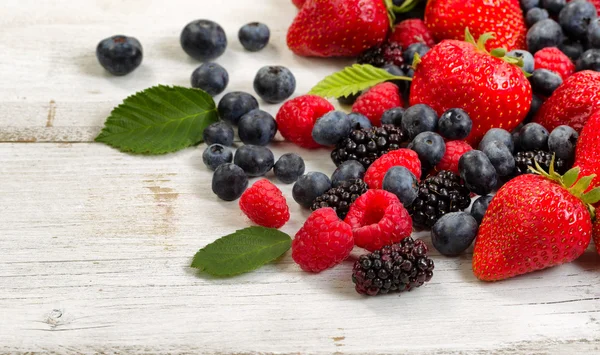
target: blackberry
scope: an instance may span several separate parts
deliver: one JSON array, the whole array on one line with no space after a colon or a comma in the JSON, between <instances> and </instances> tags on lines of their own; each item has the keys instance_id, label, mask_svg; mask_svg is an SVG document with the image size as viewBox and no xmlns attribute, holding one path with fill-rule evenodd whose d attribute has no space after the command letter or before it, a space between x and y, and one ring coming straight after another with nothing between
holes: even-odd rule
<instances>
[{"instance_id":1,"label":"blackberry","mask_svg":"<svg viewBox=\"0 0 600 355\"><path fill-rule=\"evenodd\" d=\"M382 125L384 126L361 129L352 131L349 136L340 141L332 152L331 157L334 163L338 166L344 162L350 160L357 160L367 169L377 158L390 151L399 149L405 141L405 136L401 128L390 125Z\"/></svg>"},{"instance_id":2,"label":"blackberry","mask_svg":"<svg viewBox=\"0 0 600 355\"><path fill-rule=\"evenodd\" d=\"M362 64L368 64L372 65L376 67L382 67L387 64L391 64L399 66L404 63L403 54L401 45L394 43L386 43L381 46L368 49L361 54L357 59L357 63Z\"/></svg>"},{"instance_id":3,"label":"blackberry","mask_svg":"<svg viewBox=\"0 0 600 355\"><path fill-rule=\"evenodd\" d=\"M422 240L414 240L409 236L399 243L384 247L370 254L361 256L354 264L352 280L358 293L371 296L393 292L401 292L408 291L421 286L426 282L430 281L433 275L434 265L433 260L427 257L428 248Z\"/></svg>"},{"instance_id":4,"label":"blackberry","mask_svg":"<svg viewBox=\"0 0 600 355\"><path fill-rule=\"evenodd\" d=\"M352 180L344 181L337 187L331 188L322 195L316 198L311 207L312 211L322 208L329 207L333 208L336 212L339 218L343 220L348 212L351 204L360 196L368 191L368 186L362 179L353 179Z\"/></svg>"},{"instance_id":5,"label":"blackberry","mask_svg":"<svg viewBox=\"0 0 600 355\"><path fill-rule=\"evenodd\" d=\"M419 189L418 196L409 207L408 210L412 217L414 226L421 228L432 228L439 218L448 213L461 211L469 207L471 202L469 189L461 182L461 177L450 171L443 170L433 176L428 177L419 184Z\"/></svg>"},{"instance_id":6,"label":"blackberry","mask_svg":"<svg viewBox=\"0 0 600 355\"><path fill-rule=\"evenodd\" d=\"M516 165L515 174L520 175L530 173L528 166L535 167L534 160L547 172L552 161L553 153L539 150L537 151L524 151L518 152L515 156L515 161ZM571 168L570 164L561 158L555 157L554 168L559 174L563 174Z\"/></svg>"}]
</instances>

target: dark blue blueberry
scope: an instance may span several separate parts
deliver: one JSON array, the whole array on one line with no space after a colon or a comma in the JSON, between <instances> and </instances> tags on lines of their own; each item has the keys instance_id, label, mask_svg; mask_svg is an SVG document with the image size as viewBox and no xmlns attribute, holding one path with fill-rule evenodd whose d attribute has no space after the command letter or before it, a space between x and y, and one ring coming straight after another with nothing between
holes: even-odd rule
<instances>
[{"instance_id":1,"label":"dark blue blueberry","mask_svg":"<svg viewBox=\"0 0 600 355\"><path fill-rule=\"evenodd\" d=\"M219 102L218 109L219 116L224 120L233 125L237 125L241 117L247 113L259 107L258 101L250 94L243 92L231 92L224 95Z\"/></svg>"},{"instance_id":2,"label":"dark blue blueberry","mask_svg":"<svg viewBox=\"0 0 600 355\"><path fill-rule=\"evenodd\" d=\"M584 49L583 45L579 42L572 41L568 40L565 40L558 48L573 61L575 61L579 59L584 50Z\"/></svg>"},{"instance_id":3,"label":"dark blue blueberry","mask_svg":"<svg viewBox=\"0 0 600 355\"><path fill-rule=\"evenodd\" d=\"M594 5L585 0L574 0L566 4L560 12L558 19L564 33L572 39L579 40L584 40L587 35L588 26L593 19L597 18L596 9Z\"/></svg>"},{"instance_id":4,"label":"dark blue blueberry","mask_svg":"<svg viewBox=\"0 0 600 355\"><path fill-rule=\"evenodd\" d=\"M480 195L485 195L490 193L497 186L497 174L494 167L487 156L481 150L471 150L462 155L459 160L459 169L460 175L466 186L470 191Z\"/></svg>"},{"instance_id":5,"label":"dark blue blueberry","mask_svg":"<svg viewBox=\"0 0 600 355\"><path fill-rule=\"evenodd\" d=\"M469 115L463 110L459 108L452 108L442 114L438 122L438 132L445 138L451 140L461 140L467 137L470 133L472 129L472 121Z\"/></svg>"},{"instance_id":6,"label":"dark blue blueberry","mask_svg":"<svg viewBox=\"0 0 600 355\"><path fill-rule=\"evenodd\" d=\"M359 113L355 113L353 112L348 115L348 117L351 121L352 129L358 129L371 128L372 124L369 119L365 116Z\"/></svg>"},{"instance_id":7,"label":"dark blue blueberry","mask_svg":"<svg viewBox=\"0 0 600 355\"><path fill-rule=\"evenodd\" d=\"M305 164L302 158L298 155L294 153L287 153L282 155L275 164L273 168L275 176L282 182L286 184L292 183L298 180L298 178L304 174L305 168Z\"/></svg>"},{"instance_id":8,"label":"dark blue blueberry","mask_svg":"<svg viewBox=\"0 0 600 355\"><path fill-rule=\"evenodd\" d=\"M404 132L408 133L408 138L412 140L419 134L423 132L435 132L437 127L438 117L435 111L427 105L423 104L418 104L407 108L403 116L401 125Z\"/></svg>"},{"instance_id":9,"label":"dark blue blueberry","mask_svg":"<svg viewBox=\"0 0 600 355\"><path fill-rule=\"evenodd\" d=\"M526 22L528 27L531 27L536 23L549 18L549 14L547 10L539 8L536 7L531 9L526 12Z\"/></svg>"},{"instance_id":10,"label":"dark blue blueberry","mask_svg":"<svg viewBox=\"0 0 600 355\"><path fill-rule=\"evenodd\" d=\"M245 49L252 52L260 51L262 49L268 44L270 37L270 30L265 24L256 22L252 22L241 27L238 33L238 37L240 42Z\"/></svg>"},{"instance_id":11,"label":"dark blue blueberry","mask_svg":"<svg viewBox=\"0 0 600 355\"><path fill-rule=\"evenodd\" d=\"M541 7L545 9L549 12L550 15L554 16L558 16L561 11L565 6L568 2L565 0L541 0Z\"/></svg>"},{"instance_id":12,"label":"dark blue blueberry","mask_svg":"<svg viewBox=\"0 0 600 355\"><path fill-rule=\"evenodd\" d=\"M255 145L266 146L272 141L277 131L277 125L275 120L272 115L259 109L255 109L242 116L238 124L238 134L243 143L249 145Z\"/></svg>"},{"instance_id":13,"label":"dark blue blueberry","mask_svg":"<svg viewBox=\"0 0 600 355\"><path fill-rule=\"evenodd\" d=\"M433 246L443 255L448 256L458 256L469 248L475 239L478 232L479 226L474 217L465 212L453 212L444 215L436 222L431 231L431 238Z\"/></svg>"},{"instance_id":14,"label":"dark blue blueberry","mask_svg":"<svg viewBox=\"0 0 600 355\"><path fill-rule=\"evenodd\" d=\"M434 132L424 132L417 135L409 145L408 148L413 150L417 153L422 164L426 167L431 168L438 164L445 154L446 148L445 142L441 136Z\"/></svg>"},{"instance_id":15,"label":"dark blue blueberry","mask_svg":"<svg viewBox=\"0 0 600 355\"><path fill-rule=\"evenodd\" d=\"M583 53L577 62L576 68L578 70L576 71L589 70L600 72L600 49L589 49Z\"/></svg>"},{"instance_id":16,"label":"dark blue blueberry","mask_svg":"<svg viewBox=\"0 0 600 355\"><path fill-rule=\"evenodd\" d=\"M208 145L216 144L220 144L226 146L232 146L234 138L234 132L232 127L227 123L223 121L218 121L205 128L203 132L203 138L204 142Z\"/></svg>"},{"instance_id":17,"label":"dark blue blueberry","mask_svg":"<svg viewBox=\"0 0 600 355\"><path fill-rule=\"evenodd\" d=\"M548 146L551 152L555 153L556 157L562 159L566 161L573 161L575 154L575 149L579 135L572 127L566 125L562 125L555 128L550 134L548 140Z\"/></svg>"},{"instance_id":18,"label":"dark blue blueberry","mask_svg":"<svg viewBox=\"0 0 600 355\"><path fill-rule=\"evenodd\" d=\"M515 167L515 160L511 151L508 147L502 143L498 141L492 141L487 143L483 149L484 155L485 153L494 167L499 177L507 176L511 175L514 171Z\"/></svg>"},{"instance_id":19,"label":"dark blue blueberry","mask_svg":"<svg viewBox=\"0 0 600 355\"><path fill-rule=\"evenodd\" d=\"M143 57L143 50L139 41L135 38L122 35L117 35L103 40L97 45L96 54L97 58L102 66L113 75L121 76L128 74L136 69L141 64Z\"/></svg>"},{"instance_id":20,"label":"dark blue blueberry","mask_svg":"<svg viewBox=\"0 0 600 355\"><path fill-rule=\"evenodd\" d=\"M399 76L410 77L414 74L414 70L410 67L406 68L411 68L409 73L401 68L393 64L385 64L382 68L392 75ZM404 98L407 98L410 90L410 81L404 80L393 80L389 82L393 82L400 90Z\"/></svg>"},{"instance_id":21,"label":"dark blue blueberry","mask_svg":"<svg viewBox=\"0 0 600 355\"><path fill-rule=\"evenodd\" d=\"M518 50L513 50L507 53L507 56L510 56L518 59L522 59L523 63L522 69L526 72L528 73L532 73L534 69L534 58L531 53L527 52L529 51L524 50L516 49Z\"/></svg>"},{"instance_id":22,"label":"dark blue blueberry","mask_svg":"<svg viewBox=\"0 0 600 355\"><path fill-rule=\"evenodd\" d=\"M191 78L191 86L194 88L202 89L210 95L215 96L223 92L229 83L229 76L227 71L223 67L216 63L204 63L193 72Z\"/></svg>"},{"instance_id":23,"label":"dark blue blueberry","mask_svg":"<svg viewBox=\"0 0 600 355\"><path fill-rule=\"evenodd\" d=\"M406 207L410 206L418 196L418 190L419 190L417 177L409 170L402 166L395 166L388 170L384 177L383 184L383 189L396 195L402 204Z\"/></svg>"},{"instance_id":24,"label":"dark blue blueberry","mask_svg":"<svg viewBox=\"0 0 600 355\"><path fill-rule=\"evenodd\" d=\"M401 107L397 107L388 110L384 112L381 118L381 123L382 125L387 124L393 125L399 127L401 127L402 122L402 118L405 111L405 109Z\"/></svg>"},{"instance_id":25,"label":"dark blue blueberry","mask_svg":"<svg viewBox=\"0 0 600 355\"><path fill-rule=\"evenodd\" d=\"M415 54L419 53L417 54L422 58L430 49L430 47L425 44L420 42L416 42L408 46L408 48L404 51L403 56L404 62L409 64L413 64Z\"/></svg>"},{"instance_id":26,"label":"dark blue blueberry","mask_svg":"<svg viewBox=\"0 0 600 355\"><path fill-rule=\"evenodd\" d=\"M182 47L187 54L193 58L200 61L209 61L215 59L223 54L227 46L227 37L222 27L213 21L207 20L197 20L186 25L182 31L180 38L180 42Z\"/></svg>"},{"instance_id":27,"label":"dark blue blueberry","mask_svg":"<svg viewBox=\"0 0 600 355\"><path fill-rule=\"evenodd\" d=\"M600 19L596 19L592 21L591 22L588 27L587 37L588 45L591 48L596 48L600 49Z\"/></svg>"},{"instance_id":28,"label":"dark blue blueberry","mask_svg":"<svg viewBox=\"0 0 600 355\"><path fill-rule=\"evenodd\" d=\"M231 149L219 144L214 144L207 147L203 153L203 161L206 166L211 170L215 170L221 165L227 163L231 163L233 160L233 154Z\"/></svg>"},{"instance_id":29,"label":"dark blue blueberry","mask_svg":"<svg viewBox=\"0 0 600 355\"><path fill-rule=\"evenodd\" d=\"M248 185L248 179L243 169L236 165L229 163L225 163L218 167L213 175L212 184L212 190L220 199L227 201L232 201L238 199L244 192Z\"/></svg>"},{"instance_id":30,"label":"dark blue blueberry","mask_svg":"<svg viewBox=\"0 0 600 355\"><path fill-rule=\"evenodd\" d=\"M525 12L526 12L531 9L539 6L540 0L520 0L521 9Z\"/></svg>"},{"instance_id":31,"label":"dark blue blueberry","mask_svg":"<svg viewBox=\"0 0 600 355\"><path fill-rule=\"evenodd\" d=\"M529 51L534 54L539 50L546 47L558 47L563 41L564 37L562 29L558 23L551 19L544 19L534 24L528 31L526 38Z\"/></svg>"},{"instance_id":32,"label":"dark blue blueberry","mask_svg":"<svg viewBox=\"0 0 600 355\"><path fill-rule=\"evenodd\" d=\"M331 176L332 186L337 187L341 185L345 181L356 179L361 179L364 177L366 170L364 166L359 162L355 160L348 160L339 165Z\"/></svg>"},{"instance_id":33,"label":"dark blue blueberry","mask_svg":"<svg viewBox=\"0 0 600 355\"><path fill-rule=\"evenodd\" d=\"M325 174L318 172L310 172L301 176L296 182L293 187L292 192L293 197L296 202L305 208L310 208L316 198L324 193L331 188L331 181Z\"/></svg>"},{"instance_id":34,"label":"dark blue blueberry","mask_svg":"<svg viewBox=\"0 0 600 355\"><path fill-rule=\"evenodd\" d=\"M512 139L512 135L507 131L503 129L499 128L492 128L485 134L483 138L479 144L479 150L483 150L485 146L489 143L493 141L498 141L502 143L506 146L514 153L514 144Z\"/></svg>"},{"instance_id":35,"label":"dark blue blueberry","mask_svg":"<svg viewBox=\"0 0 600 355\"><path fill-rule=\"evenodd\" d=\"M313 126L312 135L313 139L319 144L327 146L331 146L336 144L344 138L348 136L352 130L352 123L347 114L340 111L331 111L318 119Z\"/></svg>"},{"instance_id":36,"label":"dark blue blueberry","mask_svg":"<svg viewBox=\"0 0 600 355\"><path fill-rule=\"evenodd\" d=\"M478 198L474 201L472 206L471 209L471 214L480 225L482 221L486 211L487 211L489 204L492 200L494 196L486 195Z\"/></svg>"},{"instance_id":37,"label":"dark blue blueberry","mask_svg":"<svg viewBox=\"0 0 600 355\"><path fill-rule=\"evenodd\" d=\"M294 76L290 70L282 66L265 66L258 71L254 80L254 88L257 94L267 103L279 103L290 97L294 92L296 88L296 81Z\"/></svg>"},{"instance_id":38,"label":"dark blue blueberry","mask_svg":"<svg viewBox=\"0 0 600 355\"><path fill-rule=\"evenodd\" d=\"M529 78L531 84L532 90L535 94L548 97L561 85L563 81L561 77L556 73L552 71L545 69L536 69L533 73Z\"/></svg>"},{"instance_id":39,"label":"dark blue blueberry","mask_svg":"<svg viewBox=\"0 0 600 355\"><path fill-rule=\"evenodd\" d=\"M523 151L529 151L540 150L547 151L548 147L548 142L549 132L541 125L537 123L527 123L520 131L520 146Z\"/></svg>"},{"instance_id":40,"label":"dark blue blueberry","mask_svg":"<svg viewBox=\"0 0 600 355\"><path fill-rule=\"evenodd\" d=\"M271 170L274 164L274 157L272 152L267 147L252 145L245 145L237 149L234 158L234 163L242 168L248 176L253 177L262 176Z\"/></svg>"},{"instance_id":41,"label":"dark blue blueberry","mask_svg":"<svg viewBox=\"0 0 600 355\"><path fill-rule=\"evenodd\" d=\"M533 93L530 109L524 121L524 123L528 123L532 121L534 117L537 113L544 101L538 96L534 94Z\"/></svg>"},{"instance_id":42,"label":"dark blue blueberry","mask_svg":"<svg viewBox=\"0 0 600 355\"><path fill-rule=\"evenodd\" d=\"M337 97L338 102L342 105L350 106L354 104L356 100L361 94L363 92L356 92L358 93L347 95L349 96L342 96L338 98Z\"/></svg>"}]
</instances>

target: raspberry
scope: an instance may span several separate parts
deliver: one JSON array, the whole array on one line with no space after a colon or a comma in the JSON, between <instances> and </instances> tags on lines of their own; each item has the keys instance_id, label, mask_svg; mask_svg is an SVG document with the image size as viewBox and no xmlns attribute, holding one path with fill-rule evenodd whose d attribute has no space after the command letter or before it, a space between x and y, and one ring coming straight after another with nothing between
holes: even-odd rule
<instances>
[{"instance_id":1,"label":"raspberry","mask_svg":"<svg viewBox=\"0 0 600 355\"><path fill-rule=\"evenodd\" d=\"M246 216L255 223L262 226L272 228L280 228L289 220L290 216L286 200L279 189L267 179L261 179L255 183L242 194L239 203L240 207Z\"/></svg>"},{"instance_id":2,"label":"raspberry","mask_svg":"<svg viewBox=\"0 0 600 355\"><path fill-rule=\"evenodd\" d=\"M339 219L335 211L331 208L321 208L311 214L302 227L297 233L292 243L292 258L303 270L311 272L319 272L334 266L340 263L348 257L354 245L352 230L350 226Z\"/></svg>"},{"instance_id":3,"label":"raspberry","mask_svg":"<svg viewBox=\"0 0 600 355\"><path fill-rule=\"evenodd\" d=\"M416 152L409 149L402 148L402 149L393 150L383 155L372 163L365 173L364 181L368 184L369 188L374 189L381 189L383 184L383 180L388 170L394 166L403 166L410 170L418 180L421 176L421 163Z\"/></svg>"},{"instance_id":4,"label":"raspberry","mask_svg":"<svg viewBox=\"0 0 600 355\"><path fill-rule=\"evenodd\" d=\"M403 206L395 195L389 192L382 190L369 190L355 201L352 205L345 220L352 228L355 244L360 247L372 251L382 248L383 246L398 242L411 235L412 229L412 221L407 210Z\"/></svg>"},{"instance_id":5,"label":"raspberry","mask_svg":"<svg viewBox=\"0 0 600 355\"><path fill-rule=\"evenodd\" d=\"M464 153L473 149L467 142L463 141L456 140L452 141L446 142L446 151L442 159L435 168L436 171L440 171L447 170L459 175L458 165L459 159Z\"/></svg>"},{"instance_id":6,"label":"raspberry","mask_svg":"<svg viewBox=\"0 0 600 355\"><path fill-rule=\"evenodd\" d=\"M386 110L393 108L403 106L398 87L392 83L386 82L373 87L358 97L358 98L352 107L352 112L360 113L367 117L373 125L380 126L381 117Z\"/></svg>"},{"instance_id":7,"label":"raspberry","mask_svg":"<svg viewBox=\"0 0 600 355\"><path fill-rule=\"evenodd\" d=\"M310 95L304 95L285 102L278 111L276 118L278 128L284 138L296 144L301 147L310 149L319 147L321 146L312 139L312 131L314 124L318 118L329 112L334 110L334 106L328 101L318 96Z\"/></svg>"},{"instance_id":8,"label":"raspberry","mask_svg":"<svg viewBox=\"0 0 600 355\"><path fill-rule=\"evenodd\" d=\"M557 73L564 80L575 72L575 66L571 60L561 51L555 47L546 47L536 52L534 56L534 63L535 69L546 69Z\"/></svg>"},{"instance_id":9,"label":"raspberry","mask_svg":"<svg viewBox=\"0 0 600 355\"><path fill-rule=\"evenodd\" d=\"M421 19L409 19L401 22L396 25L388 41L393 43L394 42L400 44L405 49L412 44L421 42L432 48L435 44L432 34Z\"/></svg>"}]
</instances>

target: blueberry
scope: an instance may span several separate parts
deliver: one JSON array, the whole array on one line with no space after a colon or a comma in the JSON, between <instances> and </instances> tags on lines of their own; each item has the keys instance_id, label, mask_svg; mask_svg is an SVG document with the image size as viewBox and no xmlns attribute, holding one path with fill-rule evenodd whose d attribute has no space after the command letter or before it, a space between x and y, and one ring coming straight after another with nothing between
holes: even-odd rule
<instances>
[{"instance_id":1,"label":"blueberry","mask_svg":"<svg viewBox=\"0 0 600 355\"><path fill-rule=\"evenodd\" d=\"M105 39L100 42L96 49L96 56L101 65L109 72L114 75L121 76L128 74L136 69L141 64L143 57L143 50L139 41L135 38L122 35L117 35Z\"/></svg>"},{"instance_id":2,"label":"blueberry","mask_svg":"<svg viewBox=\"0 0 600 355\"><path fill-rule=\"evenodd\" d=\"M529 78L533 92L539 95L548 97L561 85L563 81L561 77L556 73L552 71L545 69L536 69L533 73Z\"/></svg>"},{"instance_id":3,"label":"blueberry","mask_svg":"<svg viewBox=\"0 0 600 355\"><path fill-rule=\"evenodd\" d=\"M564 36L560 25L552 19L545 19L536 23L528 30L526 38L529 51L534 54L539 50L546 47L556 47L563 42Z\"/></svg>"},{"instance_id":4,"label":"blueberry","mask_svg":"<svg viewBox=\"0 0 600 355\"><path fill-rule=\"evenodd\" d=\"M347 114L340 111L331 111L318 119L315 123L312 132L313 139L319 144L327 146L331 146L336 144L344 138L348 136L352 130L352 123Z\"/></svg>"},{"instance_id":5,"label":"blueberry","mask_svg":"<svg viewBox=\"0 0 600 355\"><path fill-rule=\"evenodd\" d=\"M538 96L534 94L533 93L530 109L524 121L524 123L526 123L530 122L534 118L544 101Z\"/></svg>"},{"instance_id":6,"label":"blueberry","mask_svg":"<svg viewBox=\"0 0 600 355\"><path fill-rule=\"evenodd\" d=\"M238 133L240 138L244 144L265 146L271 142L277 131L277 125L275 120L272 115L259 109L255 109L247 113L240 118L238 125Z\"/></svg>"},{"instance_id":7,"label":"blueberry","mask_svg":"<svg viewBox=\"0 0 600 355\"><path fill-rule=\"evenodd\" d=\"M418 54L422 58L430 49L430 47L425 44L420 42L416 42L408 46L408 48L404 51L403 56L403 58L405 63L412 64L414 60L415 54Z\"/></svg>"},{"instance_id":8,"label":"blueberry","mask_svg":"<svg viewBox=\"0 0 600 355\"><path fill-rule=\"evenodd\" d=\"M588 27L587 37L588 45L591 48L596 48L600 49L600 19L596 19L592 21L591 21Z\"/></svg>"},{"instance_id":9,"label":"blueberry","mask_svg":"<svg viewBox=\"0 0 600 355\"><path fill-rule=\"evenodd\" d=\"M577 71L587 70L591 70L595 71L600 72L600 49L589 49L583 53L577 62Z\"/></svg>"},{"instance_id":10,"label":"blueberry","mask_svg":"<svg viewBox=\"0 0 600 355\"><path fill-rule=\"evenodd\" d=\"M590 22L597 17L595 6L586 0L575 0L568 3L560 12L558 19L563 30L566 35L573 39L585 39Z\"/></svg>"},{"instance_id":11,"label":"blueberry","mask_svg":"<svg viewBox=\"0 0 600 355\"><path fill-rule=\"evenodd\" d=\"M521 50L517 49L518 50L513 50L507 53L507 56L510 56L518 59L522 59L523 63L522 69L526 72L528 73L532 73L534 69L534 59L532 54L525 50Z\"/></svg>"},{"instance_id":12,"label":"blueberry","mask_svg":"<svg viewBox=\"0 0 600 355\"><path fill-rule=\"evenodd\" d=\"M412 140L419 134L423 132L435 132L437 127L438 117L435 111L430 107L424 104L418 104L408 108L403 115L401 125L402 129L408 134L408 138Z\"/></svg>"},{"instance_id":13,"label":"blueberry","mask_svg":"<svg viewBox=\"0 0 600 355\"><path fill-rule=\"evenodd\" d=\"M211 170L215 170L221 165L227 163L231 163L233 160L233 154L231 150L222 145L218 144L213 144L208 146L203 153L203 161L206 166Z\"/></svg>"},{"instance_id":14,"label":"blueberry","mask_svg":"<svg viewBox=\"0 0 600 355\"><path fill-rule=\"evenodd\" d=\"M545 151L548 149L548 142L549 132L541 125L537 123L527 123L520 131L520 141L521 149L524 151L542 150Z\"/></svg>"},{"instance_id":15,"label":"blueberry","mask_svg":"<svg viewBox=\"0 0 600 355\"><path fill-rule=\"evenodd\" d=\"M409 76L409 73L397 66L393 64L385 64L382 68L392 75L397 76ZM404 80L392 80L391 82L395 84L400 90L403 96L407 96L410 88L410 81ZM414 72L411 68L410 78Z\"/></svg>"},{"instance_id":16,"label":"blueberry","mask_svg":"<svg viewBox=\"0 0 600 355\"><path fill-rule=\"evenodd\" d=\"M364 177L366 170L364 166L359 162L355 160L348 160L339 165L331 176L332 186L337 187L341 185L345 181L356 179L361 179Z\"/></svg>"},{"instance_id":17,"label":"blueberry","mask_svg":"<svg viewBox=\"0 0 600 355\"><path fill-rule=\"evenodd\" d=\"M583 53L584 49L583 45L579 42L571 41L569 40L565 40L558 48L573 61L575 61L580 58L581 54Z\"/></svg>"},{"instance_id":18,"label":"blueberry","mask_svg":"<svg viewBox=\"0 0 600 355\"><path fill-rule=\"evenodd\" d=\"M220 144L226 146L233 146L234 134L233 128L230 125L223 121L217 121L204 129L203 134L203 138L204 142L208 145L216 144Z\"/></svg>"},{"instance_id":19,"label":"blueberry","mask_svg":"<svg viewBox=\"0 0 600 355\"><path fill-rule=\"evenodd\" d=\"M267 147L252 145L245 145L237 149L234 158L234 163L242 168L249 177L263 176L269 171L270 171L274 164L274 157L272 152Z\"/></svg>"},{"instance_id":20,"label":"blueberry","mask_svg":"<svg viewBox=\"0 0 600 355\"><path fill-rule=\"evenodd\" d=\"M212 190L220 199L227 201L232 201L238 199L244 192L248 185L248 179L242 168L234 164L226 163L218 167L213 175L212 184Z\"/></svg>"},{"instance_id":21,"label":"blueberry","mask_svg":"<svg viewBox=\"0 0 600 355\"><path fill-rule=\"evenodd\" d=\"M444 215L436 222L431 231L431 238L433 246L443 255L448 256L458 256L469 248L475 239L478 232L479 225L473 216L465 212L453 212Z\"/></svg>"},{"instance_id":22,"label":"blueberry","mask_svg":"<svg viewBox=\"0 0 600 355\"><path fill-rule=\"evenodd\" d=\"M370 128L373 126L372 125L369 119L365 116L359 113L355 113L353 112L348 115L348 117L351 121L352 129L361 129Z\"/></svg>"},{"instance_id":23,"label":"blueberry","mask_svg":"<svg viewBox=\"0 0 600 355\"><path fill-rule=\"evenodd\" d=\"M196 20L185 26L181 33L180 40L181 46L188 55L197 60L202 61L209 61L215 59L223 54L227 46L227 37L222 27L213 21L207 20Z\"/></svg>"},{"instance_id":24,"label":"blueberry","mask_svg":"<svg viewBox=\"0 0 600 355\"><path fill-rule=\"evenodd\" d=\"M361 94L363 92L356 92L358 93L347 95L349 96L342 96L338 98L337 97L338 102L342 105L350 106L354 104L357 99Z\"/></svg>"},{"instance_id":25,"label":"blueberry","mask_svg":"<svg viewBox=\"0 0 600 355\"><path fill-rule=\"evenodd\" d=\"M247 113L259 107L258 101L250 94L243 92L231 92L224 95L219 102L218 109L219 116L224 120L233 125L237 125L241 117Z\"/></svg>"},{"instance_id":26,"label":"blueberry","mask_svg":"<svg viewBox=\"0 0 600 355\"><path fill-rule=\"evenodd\" d=\"M275 164L273 168L275 176L282 182L286 184L292 183L298 180L298 178L304 174L305 168L305 164L302 158L298 155L294 153L287 153L282 155Z\"/></svg>"},{"instance_id":27,"label":"blueberry","mask_svg":"<svg viewBox=\"0 0 600 355\"><path fill-rule=\"evenodd\" d=\"M512 153L508 147L502 143L498 141L492 141L485 145L482 151L486 154L496 171L499 176L507 176L511 175L514 171L515 167L515 160Z\"/></svg>"},{"instance_id":28,"label":"blueberry","mask_svg":"<svg viewBox=\"0 0 600 355\"><path fill-rule=\"evenodd\" d=\"M418 196L418 180L412 172L403 166L395 166L388 170L388 171L385 175L383 182L383 189L396 195L402 204L406 207L410 206Z\"/></svg>"},{"instance_id":29,"label":"blueberry","mask_svg":"<svg viewBox=\"0 0 600 355\"><path fill-rule=\"evenodd\" d=\"M223 92L229 83L229 76L227 71L223 67L216 63L204 63L193 72L191 78L191 86L194 88L198 88L203 90L213 97Z\"/></svg>"},{"instance_id":30,"label":"blueberry","mask_svg":"<svg viewBox=\"0 0 600 355\"><path fill-rule=\"evenodd\" d=\"M282 66L265 66L258 71L254 80L254 88L257 94L267 103L279 103L287 99L294 93L296 86L296 81L294 76L290 70Z\"/></svg>"},{"instance_id":31,"label":"blueberry","mask_svg":"<svg viewBox=\"0 0 600 355\"><path fill-rule=\"evenodd\" d=\"M256 22L252 22L241 27L238 33L238 37L240 42L245 49L252 52L260 51L262 49L268 44L270 37L270 30L265 24Z\"/></svg>"},{"instance_id":32,"label":"blueberry","mask_svg":"<svg viewBox=\"0 0 600 355\"><path fill-rule=\"evenodd\" d=\"M531 27L536 23L549 18L549 14L547 10L539 8L536 7L531 9L526 12L526 22L528 27Z\"/></svg>"},{"instance_id":33,"label":"blueberry","mask_svg":"<svg viewBox=\"0 0 600 355\"><path fill-rule=\"evenodd\" d=\"M392 108L384 112L381 118L381 123L382 125L387 124L389 124L400 127L401 125L403 115L405 111L404 108L400 107L395 107L397 108Z\"/></svg>"},{"instance_id":34,"label":"blueberry","mask_svg":"<svg viewBox=\"0 0 600 355\"><path fill-rule=\"evenodd\" d=\"M533 8L535 8L539 6L540 0L520 0L521 9L525 12Z\"/></svg>"},{"instance_id":35,"label":"blueberry","mask_svg":"<svg viewBox=\"0 0 600 355\"><path fill-rule=\"evenodd\" d=\"M471 214L480 225L482 221L486 211L487 211L489 205L493 198L493 196L487 195L480 197L474 201L472 206L471 209Z\"/></svg>"},{"instance_id":36,"label":"blueberry","mask_svg":"<svg viewBox=\"0 0 600 355\"><path fill-rule=\"evenodd\" d=\"M541 7L545 9L549 12L550 15L557 16L565 6L568 2L565 0L541 0Z\"/></svg>"},{"instance_id":37,"label":"blueberry","mask_svg":"<svg viewBox=\"0 0 600 355\"><path fill-rule=\"evenodd\" d=\"M416 136L407 148L414 150L417 153L422 164L427 167L431 168L438 164L445 154L446 148L445 142L439 134L432 132L423 132Z\"/></svg>"},{"instance_id":38,"label":"blueberry","mask_svg":"<svg viewBox=\"0 0 600 355\"><path fill-rule=\"evenodd\" d=\"M331 188L331 181L325 174L318 172L309 172L298 179L294 185L292 191L293 198L297 203L306 208L310 208L314 200Z\"/></svg>"},{"instance_id":39,"label":"blueberry","mask_svg":"<svg viewBox=\"0 0 600 355\"><path fill-rule=\"evenodd\" d=\"M452 108L442 114L438 122L438 132L445 138L451 140L461 140L465 138L470 134L472 127L472 121L468 114L463 110L459 108Z\"/></svg>"},{"instance_id":40,"label":"blueberry","mask_svg":"<svg viewBox=\"0 0 600 355\"><path fill-rule=\"evenodd\" d=\"M482 151L476 150L471 150L462 155L459 160L459 170L461 178L464 180L465 184L470 191L480 195L485 195L491 192L497 184L497 175L494 167L487 156Z\"/></svg>"},{"instance_id":41,"label":"blueberry","mask_svg":"<svg viewBox=\"0 0 600 355\"><path fill-rule=\"evenodd\" d=\"M499 128L492 128L486 133L482 139L479 144L479 150L484 150L485 146L493 141L498 141L502 143L512 152L514 152L514 144L512 139L512 135L507 131L503 129Z\"/></svg>"},{"instance_id":42,"label":"blueberry","mask_svg":"<svg viewBox=\"0 0 600 355\"><path fill-rule=\"evenodd\" d=\"M573 161L575 154L575 149L579 135L572 127L566 125L562 125L555 128L550 134L548 138L548 146L551 152L555 153L556 157L562 159L566 161Z\"/></svg>"}]
</instances>

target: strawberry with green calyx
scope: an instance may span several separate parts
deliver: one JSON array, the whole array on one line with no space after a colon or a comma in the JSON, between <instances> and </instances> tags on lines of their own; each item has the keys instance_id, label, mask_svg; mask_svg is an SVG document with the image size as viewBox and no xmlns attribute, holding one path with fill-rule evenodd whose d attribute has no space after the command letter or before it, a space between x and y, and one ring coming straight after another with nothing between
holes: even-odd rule
<instances>
[{"instance_id":1,"label":"strawberry with green calyx","mask_svg":"<svg viewBox=\"0 0 600 355\"><path fill-rule=\"evenodd\" d=\"M475 245L472 263L474 275L483 281L497 281L573 261L584 253L591 240L594 211L592 205L600 200L600 187L585 193L595 175L586 176L579 178L579 168L574 168L561 176L553 170L553 160L549 172L545 172L536 162L536 168L530 168L534 174L525 174L511 180L501 188L491 201L480 227Z\"/></svg>"},{"instance_id":2,"label":"strawberry with green calyx","mask_svg":"<svg viewBox=\"0 0 600 355\"><path fill-rule=\"evenodd\" d=\"M577 141L574 166L580 168L582 175L589 175L593 174L600 176L600 108L590 116L582 130ZM600 177L597 177L592 182L590 186L592 188L600 186Z\"/></svg>"}]
</instances>

